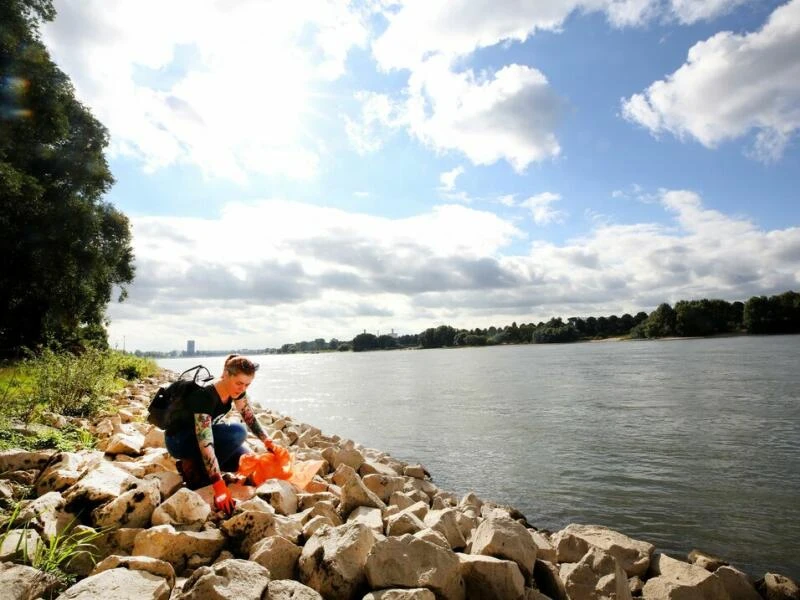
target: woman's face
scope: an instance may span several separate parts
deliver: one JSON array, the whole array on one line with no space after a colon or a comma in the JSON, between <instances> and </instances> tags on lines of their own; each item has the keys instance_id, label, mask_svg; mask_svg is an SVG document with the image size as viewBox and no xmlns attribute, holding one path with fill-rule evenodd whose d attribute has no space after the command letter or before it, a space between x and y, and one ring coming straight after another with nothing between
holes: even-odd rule
<instances>
[{"instance_id":1,"label":"woman's face","mask_svg":"<svg viewBox=\"0 0 800 600\"><path fill-rule=\"evenodd\" d=\"M226 382L229 395L235 398L239 396L246 391L254 379L254 375L246 375L243 373L239 373L234 376L225 371L224 378Z\"/></svg>"}]
</instances>

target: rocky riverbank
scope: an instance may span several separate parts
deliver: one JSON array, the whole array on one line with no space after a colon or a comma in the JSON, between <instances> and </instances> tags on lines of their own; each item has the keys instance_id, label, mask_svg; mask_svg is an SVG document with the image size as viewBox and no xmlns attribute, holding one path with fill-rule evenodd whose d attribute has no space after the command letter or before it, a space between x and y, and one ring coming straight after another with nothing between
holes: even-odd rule
<instances>
[{"instance_id":1,"label":"rocky riverbank","mask_svg":"<svg viewBox=\"0 0 800 600\"><path fill-rule=\"evenodd\" d=\"M536 529L517 510L468 494L462 498L437 487L422 465L409 464L273 412L260 411L258 417L275 441L290 449L297 460L323 460L322 469L303 491L282 480L270 480L258 487L232 486L238 509L229 519L212 510L210 487L193 492L183 487L173 459L165 452L163 432L145 422L148 401L161 382L155 379L133 385L117 395L118 414L83 425L101 439L97 450L75 453L0 451L0 496L11 501L32 488L34 499L24 500L14 522L0 528L0 597L16 600L57 597L64 600L148 599L399 600L578 600L604 598L743 600L800 598L796 583L771 572L756 582L723 560L695 551L686 559L656 553L653 545L601 526L574 524L554 533ZM71 525L76 532L103 532L95 541L97 562L77 552L64 567L78 582L62 592L58 578L23 564L39 545L54 547ZM264 449L254 437L247 440L256 451Z\"/></svg>"}]
</instances>

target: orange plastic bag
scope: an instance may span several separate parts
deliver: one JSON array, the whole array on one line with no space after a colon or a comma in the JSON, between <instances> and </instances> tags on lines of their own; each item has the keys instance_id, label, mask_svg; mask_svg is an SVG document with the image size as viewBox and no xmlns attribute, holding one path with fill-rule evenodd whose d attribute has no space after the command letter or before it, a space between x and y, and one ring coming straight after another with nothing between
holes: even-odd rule
<instances>
[{"instance_id":1,"label":"orange plastic bag","mask_svg":"<svg viewBox=\"0 0 800 600\"><path fill-rule=\"evenodd\" d=\"M300 489L304 489L319 470L324 461L318 460L295 462L292 455L284 448L276 446L274 452L268 452L256 455L252 454L243 455L240 459L238 474L249 477L256 486L260 485L266 480L276 478L288 481Z\"/></svg>"}]
</instances>

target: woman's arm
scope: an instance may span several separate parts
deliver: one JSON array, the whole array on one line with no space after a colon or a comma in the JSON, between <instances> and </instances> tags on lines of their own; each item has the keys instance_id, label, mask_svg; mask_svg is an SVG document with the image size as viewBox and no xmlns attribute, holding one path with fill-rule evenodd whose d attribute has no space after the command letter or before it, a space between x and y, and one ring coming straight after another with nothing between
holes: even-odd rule
<instances>
[{"instance_id":1,"label":"woman's arm","mask_svg":"<svg viewBox=\"0 0 800 600\"><path fill-rule=\"evenodd\" d=\"M212 484L222 479L221 471L214 450L214 441L212 429L212 418L209 414L195 413L195 430L197 437L201 454L206 471Z\"/></svg>"},{"instance_id":2,"label":"woman's arm","mask_svg":"<svg viewBox=\"0 0 800 600\"><path fill-rule=\"evenodd\" d=\"M245 423L253 433L262 441L267 449L271 448L273 444L269 437L263 429L255 415L252 409L246 394L234 401L235 408L239 411Z\"/></svg>"}]
</instances>

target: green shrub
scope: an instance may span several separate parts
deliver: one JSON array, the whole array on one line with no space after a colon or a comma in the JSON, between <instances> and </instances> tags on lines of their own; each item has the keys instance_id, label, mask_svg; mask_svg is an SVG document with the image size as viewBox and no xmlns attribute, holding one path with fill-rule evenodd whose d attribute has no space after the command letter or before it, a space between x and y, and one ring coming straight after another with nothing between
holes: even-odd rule
<instances>
[{"instance_id":1,"label":"green shrub","mask_svg":"<svg viewBox=\"0 0 800 600\"><path fill-rule=\"evenodd\" d=\"M135 356L135 355L112 351L109 359L113 365L116 376L131 381L155 376L158 372L158 367L155 362L151 359Z\"/></svg>"}]
</instances>

